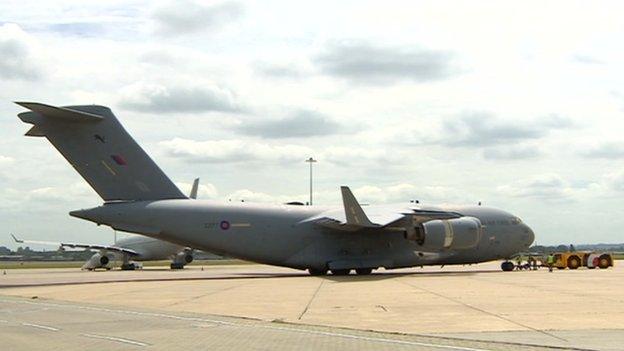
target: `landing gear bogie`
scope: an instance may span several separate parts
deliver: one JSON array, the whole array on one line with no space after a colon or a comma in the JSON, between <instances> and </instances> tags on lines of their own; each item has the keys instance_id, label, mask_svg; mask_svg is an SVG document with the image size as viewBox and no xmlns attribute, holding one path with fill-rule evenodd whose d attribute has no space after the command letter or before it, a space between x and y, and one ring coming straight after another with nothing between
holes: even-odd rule
<instances>
[{"instance_id":1,"label":"landing gear bogie","mask_svg":"<svg viewBox=\"0 0 624 351\"><path fill-rule=\"evenodd\" d=\"M341 276L345 276L350 274L351 269L332 269L331 271L332 275Z\"/></svg>"},{"instance_id":2,"label":"landing gear bogie","mask_svg":"<svg viewBox=\"0 0 624 351\"><path fill-rule=\"evenodd\" d=\"M184 264L182 263L171 263L170 265L170 269L175 270L185 269L184 268Z\"/></svg>"}]
</instances>

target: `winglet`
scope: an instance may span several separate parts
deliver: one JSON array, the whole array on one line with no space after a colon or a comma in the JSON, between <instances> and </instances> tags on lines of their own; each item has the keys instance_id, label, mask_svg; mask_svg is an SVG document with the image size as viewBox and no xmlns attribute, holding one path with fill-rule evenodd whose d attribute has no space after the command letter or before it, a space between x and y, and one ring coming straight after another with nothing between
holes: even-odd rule
<instances>
[{"instance_id":1,"label":"winglet","mask_svg":"<svg viewBox=\"0 0 624 351\"><path fill-rule=\"evenodd\" d=\"M15 236L16 235L10 234L16 243L24 243L24 241L22 240L17 239Z\"/></svg>"},{"instance_id":2,"label":"winglet","mask_svg":"<svg viewBox=\"0 0 624 351\"><path fill-rule=\"evenodd\" d=\"M189 198L193 199L197 199L198 187L200 178L196 178L193 183L192 188L190 192Z\"/></svg>"},{"instance_id":3,"label":"winglet","mask_svg":"<svg viewBox=\"0 0 624 351\"><path fill-rule=\"evenodd\" d=\"M88 112L80 111L64 107L58 107L40 103L32 102L16 102L15 103L29 110L44 116L71 122L98 122L103 120L102 116ZM17 115L25 122L30 123L29 120L29 113L21 113Z\"/></svg>"},{"instance_id":4,"label":"winglet","mask_svg":"<svg viewBox=\"0 0 624 351\"><path fill-rule=\"evenodd\" d=\"M363 227L376 227L378 226L371 222L354 196L349 187L345 186L341 186L341 189L347 225L353 225Z\"/></svg>"}]
</instances>

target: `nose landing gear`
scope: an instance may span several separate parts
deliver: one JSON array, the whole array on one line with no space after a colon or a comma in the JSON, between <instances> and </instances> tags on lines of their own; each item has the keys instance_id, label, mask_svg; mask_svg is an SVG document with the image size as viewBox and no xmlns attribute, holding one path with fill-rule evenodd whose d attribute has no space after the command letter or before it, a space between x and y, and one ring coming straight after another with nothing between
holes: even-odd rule
<instances>
[{"instance_id":1,"label":"nose landing gear","mask_svg":"<svg viewBox=\"0 0 624 351\"><path fill-rule=\"evenodd\" d=\"M512 271L514 270L514 266L513 262L507 261L506 261L502 263L501 266L502 271Z\"/></svg>"}]
</instances>

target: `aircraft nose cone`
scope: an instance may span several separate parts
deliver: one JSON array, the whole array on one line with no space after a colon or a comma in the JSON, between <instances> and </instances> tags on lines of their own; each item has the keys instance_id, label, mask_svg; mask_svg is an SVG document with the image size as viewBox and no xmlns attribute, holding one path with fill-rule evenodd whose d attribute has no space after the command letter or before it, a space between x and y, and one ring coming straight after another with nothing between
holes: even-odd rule
<instances>
[{"instance_id":1,"label":"aircraft nose cone","mask_svg":"<svg viewBox=\"0 0 624 351\"><path fill-rule=\"evenodd\" d=\"M522 237L527 248L531 246L533 243L535 239L535 235L533 231L528 225L524 224L523 225L523 229L522 227L523 233Z\"/></svg>"}]
</instances>

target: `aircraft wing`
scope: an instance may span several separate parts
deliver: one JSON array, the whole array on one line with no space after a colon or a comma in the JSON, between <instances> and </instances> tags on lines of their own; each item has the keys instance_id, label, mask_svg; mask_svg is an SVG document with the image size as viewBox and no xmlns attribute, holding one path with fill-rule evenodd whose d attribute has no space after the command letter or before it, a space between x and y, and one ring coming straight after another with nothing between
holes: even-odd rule
<instances>
[{"instance_id":1,"label":"aircraft wing","mask_svg":"<svg viewBox=\"0 0 624 351\"><path fill-rule=\"evenodd\" d=\"M318 225L334 229L349 231L356 231L365 228L377 228L400 229L403 224L404 220L408 219L410 224L413 225L437 219L449 219L462 217L462 215L458 213L440 210L425 209L418 207L390 206L366 206L365 209L359 204L349 188L344 185L341 189L343 199L344 211L340 209L326 211L316 216L306 219L305 222L313 222Z\"/></svg>"},{"instance_id":2,"label":"aircraft wing","mask_svg":"<svg viewBox=\"0 0 624 351\"><path fill-rule=\"evenodd\" d=\"M140 255L136 251L129 249L116 246L101 245L93 244L71 243L57 242L39 241L29 240L23 240L16 238L12 233L11 235L17 244L18 243L35 244L55 246L61 247L78 248L104 250L122 253L132 256L136 256Z\"/></svg>"}]
</instances>

